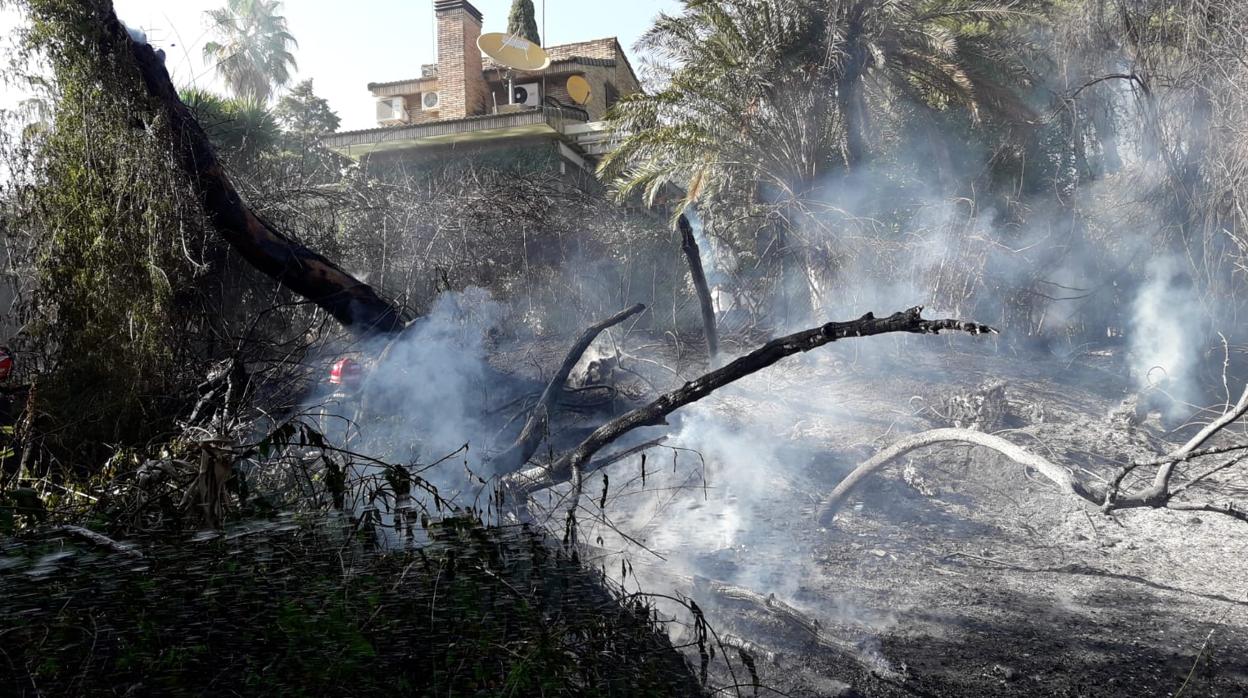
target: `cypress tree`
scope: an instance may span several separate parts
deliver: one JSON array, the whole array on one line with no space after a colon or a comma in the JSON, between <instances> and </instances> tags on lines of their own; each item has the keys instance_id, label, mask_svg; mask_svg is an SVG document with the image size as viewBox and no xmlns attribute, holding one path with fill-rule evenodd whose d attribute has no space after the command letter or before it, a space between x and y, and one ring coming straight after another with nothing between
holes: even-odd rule
<instances>
[{"instance_id":1,"label":"cypress tree","mask_svg":"<svg viewBox=\"0 0 1248 698\"><path fill-rule=\"evenodd\" d=\"M513 0L508 21L508 32L522 37L536 44L541 45L539 33L535 16L535 9L532 0Z\"/></svg>"}]
</instances>

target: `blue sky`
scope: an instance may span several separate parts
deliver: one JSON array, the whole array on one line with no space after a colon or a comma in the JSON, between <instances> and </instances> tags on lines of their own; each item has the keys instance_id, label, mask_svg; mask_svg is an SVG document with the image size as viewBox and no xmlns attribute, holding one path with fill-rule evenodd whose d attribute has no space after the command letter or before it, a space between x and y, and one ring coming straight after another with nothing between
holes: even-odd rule
<instances>
[{"instance_id":1,"label":"blue sky","mask_svg":"<svg viewBox=\"0 0 1248 698\"><path fill-rule=\"evenodd\" d=\"M292 33L300 43L296 56L300 67L296 79L313 78L316 92L327 99L343 120L343 130L375 127L373 101L366 88L367 83L419 76L421 63L435 62L432 0L285 0L282 6ZM223 5L225 0L113 0L119 16L130 25L145 29L152 44L165 48L175 85L221 89L210 68L201 57L201 47L207 39L203 11ZM679 0L632 0L626 2L571 0L546 0L544 43L556 44L617 35L636 66L640 58L630 49L660 11L677 12ZM484 15L484 31L504 31L511 0L472 0ZM19 96L9 87L0 105L10 106ZM0 17L0 33L8 35L6 24L14 20ZM535 0L540 27L544 0Z\"/></svg>"}]
</instances>

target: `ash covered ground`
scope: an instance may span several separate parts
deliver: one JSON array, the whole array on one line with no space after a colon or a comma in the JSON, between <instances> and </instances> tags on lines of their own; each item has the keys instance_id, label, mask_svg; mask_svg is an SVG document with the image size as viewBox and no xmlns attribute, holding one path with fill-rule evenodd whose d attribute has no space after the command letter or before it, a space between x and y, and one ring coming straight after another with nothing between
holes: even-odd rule
<instances>
[{"instance_id":1,"label":"ash covered ground","mask_svg":"<svg viewBox=\"0 0 1248 698\"><path fill-rule=\"evenodd\" d=\"M877 338L838 344L787 360L675 413L670 424L637 432L628 443L670 435L664 444L588 477L577 520L588 558L627 590L695 600L714 630L710 677L721 686L761 683L760 694L906 696L1248 696L1248 541L1243 524L1215 514L1142 509L1099 514L1028 469L985 449L961 445L934 446L904 456L856 490L829 528L815 522L817 503L855 466L900 436L944 425L950 397L1002 380L1000 413L985 429L1069 467L1093 484L1111 476L1120 464L1173 448L1196 427L1164 423L1155 411L1136 426L1123 424L1121 404L1133 389L1117 350L1071 355L1011 351L989 341L943 338ZM599 343L589 360L624 352L613 378L621 393L596 411L571 411L555 426L552 443L573 442L610 414L702 372L689 346L632 337ZM566 343L551 339L493 352L490 363L507 372L534 378L550 374ZM701 661L688 610L658 599L674 620L668 628L697 668ZM1232 499L1248 490L1248 480L1233 468L1207 486ZM545 495L552 530L563 530L562 490Z\"/></svg>"}]
</instances>

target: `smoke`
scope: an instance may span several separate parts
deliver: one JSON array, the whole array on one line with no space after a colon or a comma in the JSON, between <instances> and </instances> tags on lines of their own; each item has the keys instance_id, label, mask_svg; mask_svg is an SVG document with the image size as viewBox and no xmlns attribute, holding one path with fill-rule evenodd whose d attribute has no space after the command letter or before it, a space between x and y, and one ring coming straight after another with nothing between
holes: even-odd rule
<instances>
[{"instance_id":1,"label":"smoke","mask_svg":"<svg viewBox=\"0 0 1248 698\"><path fill-rule=\"evenodd\" d=\"M492 434L486 416L510 387L487 363L487 343L504 319L504 309L483 289L471 287L459 292L449 292L438 296L429 312L391 342L376 339L359 348L358 354L365 363L366 378L361 389L341 402L341 415L354 423L347 433L351 449L386 461L411 465L450 499L459 494L473 495L490 475L486 454ZM467 453L427 471L424 467L466 445ZM363 468L364 475L373 474L374 468ZM333 431L332 419L325 426Z\"/></svg>"},{"instance_id":2,"label":"smoke","mask_svg":"<svg viewBox=\"0 0 1248 698\"><path fill-rule=\"evenodd\" d=\"M844 319L925 305L928 317L958 317L998 325L1014 348L1033 337L1056 340L1044 349L1069 353L1098 340L1117 349L1125 336L1125 368L1140 389L1159 383L1180 402L1194 401L1196 365L1204 329L1195 285L1178 257L1153 257L1166 218L1146 199L1153 182L1145 178L1083 181L1063 151L1039 166L1067 172L1052 177L1050 192L1019 191L995 192L982 175L987 161L962 161L966 168L940 183L922 180L925 143L884 162L827 178L797 231L817 320ZM895 606L873 611L849 597L813 599L806 589L826 589L806 509L827 489L827 478L814 479L817 451L837 451L836 441L810 435L852 418L830 389L830 375L805 364L802 383L772 384L782 365L674 414L670 450L651 450L642 469L633 458L586 483L586 502L601 495L607 503L601 522L578 516L588 540L636 553L635 540L664 557L663 572L714 579L771 595L817 618L879 632L897 622ZM424 475L446 490L470 493L482 486L465 472L487 479L491 426L482 415L504 400L505 386L486 362L488 333L503 319L503 309L477 288L445 295L372 372L379 414L365 426L364 439L392 461L428 463L466 443L471 453ZM619 260L594 247L562 255L559 272L541 279L569 312L552 317L563 330L583 322L583 310L621 306L641 289L662 287L652 269L617 269ZM877 369L902 374L920 364L917 354L941 351L942 342L889 337L819 350L826 359L861 352ZM727 287L749 270L731 269L732 255L689 213L710 285ZM882 670L889 668L877 641L861 644L865 661ZM881 420L862 430L868 441L888 434L896 423ZM600 341L584 357L575 375L606 354ZM1120 156L1138 161L1129 138L1121 138ZM647 580L654 591L671 580L658 573ZM903 357L881 350L905 344ZM906 414L909 406L900 401L893 409ZM973 351L988 341L961 344ZM717 297L720 312L730 305Z\"/></svg>"},{"instance_id":3,"label":"smoke","mask_svg":"<svg viewBox=\"0 0 1248 698\"><path fill-rule=\"evenodd\" d=\"M853 627L862 661L882 672L889 668L875 635L898 622L893 612L869 609L846 597L819 595L815 601L809 590L821 588L824 576L814 547L818 538L809 535L810 493L820 491L809 475L820 447L816 439L802 438L849 417L829 392L827 397L796 391L761 374L744 380L682 410L665 449L651 450L643 469L636 458L612 471L603 517L610 522L587 531L609 549L637 550L633 540L664 559L657 574L640 565L630 568L643 590L663 590L671 585L673 574L734 585L783 602L825 625ZM721 632L752 634L748 620L726 607L711 618ZM715 597L699 597L694 585L698 604L714 603ZM679 618L679 608L664 606L663 611ZM605 565L606 572L615 575L619 568ZM650 553L638 552L634 557L647 558ZM585 489L596 494L597 483Z\"/></svg>"},{"instance_id":4,"label":"smoke","mask_svg":"<svg viewBox=\"0 0 1248 698\"><path fill-rule=\"evenodd\" d=\"M915 153L901 153L893 162L881 162L846 175L831 176L818 189L820 197L800 224L807 270L816 303L816 320L853 318L869 311L879 314L922 304L930 315L972 318L1001 329L1000 346L1012 349L1043 350L1068 359L1090 349L1111 348L1123 361L1123 370L1137 380L1142 372L1132 363L1160 351L1143 347L1161 342L1172 350L1194 350L1203 344L1193 277L1178 281L1184 261L1176 258L1155 261L1156 250L1175 234L1165 199L1155 196L1165 180L1150 168L1082 183L1067 197L1032 196L1022 201L989 192L975 198L961 197L913 177ZM1171 355L1151 358L1170 367L1175 381L1189 381L1195 372ZM1188 335L1180 341L1168 338L1172 331L1157 323L1166 315ZM974 188L974 172L954 173L958 188ZM1173 302L1174 311L1158 312L1159 304Z\"/></svg>"},{"instance_id":5,"label":"smoke","mask_svg":"<svg viewBox=\"0 0 1248 698\"><path fill-rule=\"evenodd\" d=\"M1174 399L1168 403L1167 416L1176 418L1198 399L1199 393L1196 377L1204 334L1204 312L1190 275L1184 269L1183 262L1173 256L1155 257L1148 263L1145 281L1138 290L1131 311L1129 366L1136 385L1141 391L1158 388Z\"/></svg>"},{"instance_id":6,"label":"smoke","mask_svg":"<svg viewBox=\"0 0 1248 698\"><path fill-rule=\"evenodd\" d=\"M767 492L788 491L786 476L791 474L790 465L780 460L773 446L750 428L727 423L707 405L695 404L685 409L681 416L679 429L670 441L681 450L673 452L671 461L656 465L648 478L647 487L682 491L679 497L643 498L643 502L633 502L623 514L630 528L641 531L657 520L663 523L648 538L650 544L660 549L695 554L743 550L754 542L751 537L769 529L768 521L759 519L766 508L756 506Z\"/></svg>"}]
</instances>

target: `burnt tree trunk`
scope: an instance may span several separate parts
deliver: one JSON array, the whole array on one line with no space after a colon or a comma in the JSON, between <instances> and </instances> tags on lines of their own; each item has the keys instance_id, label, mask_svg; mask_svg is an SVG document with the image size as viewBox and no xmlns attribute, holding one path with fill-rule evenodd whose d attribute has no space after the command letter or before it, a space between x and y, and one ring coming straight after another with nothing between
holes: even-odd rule
<instances>
[{"instance_id":1,"label":"burnt tree trunk","mask_svg":"<svg viewBox=\"0 0 1248 698\"><path fill-rule=\"evenodd\" d=\"M837 82L836 100L845 126L845 156L848 169L853 172L869 157L868 131L870 118L863 89L863 78L866 74L870 54L865 36L867 19L865 15L868 3L854 3L845 22L843 74Z\"/></svg>"},{"instance_id":2,"label":"burnt tree trunk","mask_svg":"<svg viewBox=\"0 0 1248 698\"><path fill-rule=\"evenodd\" d=\"M161 115L169 124L172 148L181 165L201 195L205 213L226 241L251 265L292 291L322 308L342 324L359 333L392 333L404 327L405 319L400 308L333 262L289 237L255 214L243 201L226 174L204 130L180 99L162 60L151 46L132 41L115 14L106 17L103 39L112 43L98 47L103 52L126 50L131 52L144 89L157 105Z\"/></svg>"},{"instance_id":3,"label":"burnt tree trunk","mask_svg":"<svg viewBox=\"0 0 1248 698\"><path fill-rule=\"evenodd\" d=\"M681 246L689 267L692 280L699 302L707 345L709 364L712 368L717 367L718 338L715 313L711 295L702 264L700 250L688 218L682 214L677 221L682 238Z\"/></svg>"}]
</instances>

